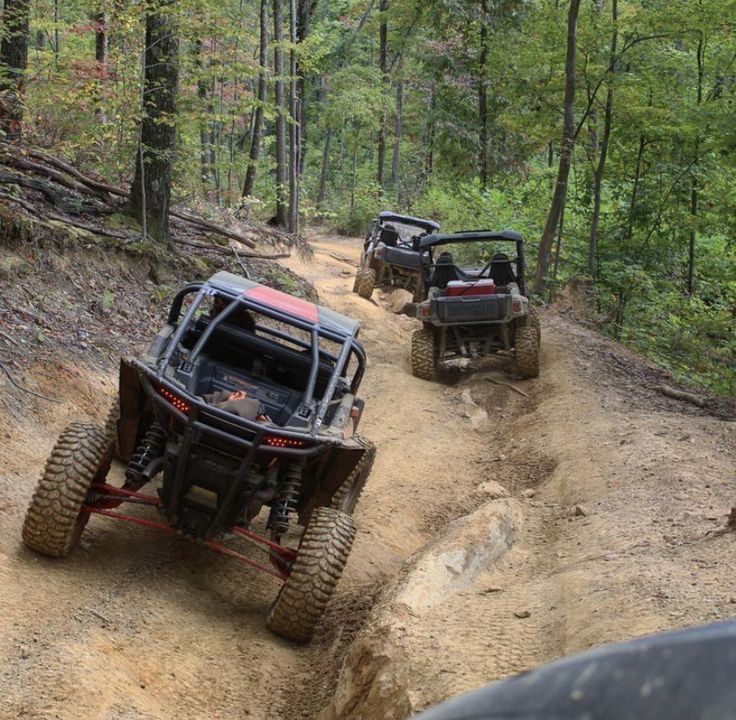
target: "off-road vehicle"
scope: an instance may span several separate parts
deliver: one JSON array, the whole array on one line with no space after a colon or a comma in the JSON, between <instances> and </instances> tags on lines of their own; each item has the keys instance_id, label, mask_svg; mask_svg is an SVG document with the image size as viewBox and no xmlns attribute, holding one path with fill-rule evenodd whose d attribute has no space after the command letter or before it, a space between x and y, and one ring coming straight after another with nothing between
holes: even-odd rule
<instances>
[{"instance_id":1,"label":"off-road vehicle","mask_svg":"<svg viewBox=\"0 0 736 720\"><path fill-rule=\"evenodd\" d=\"M119 399L105 426L74 422L59 437L30 503L23 529L24 544L46 556L65 557L77 542L92 513L182 534L200 541L212 549L240 559L285 581L269 612L267 625L276 633L298 640L309 640L344 568L356 531L351 515L371 469L375 448L355 432L364 406L356 396L365 368L365 352L357 339L359 323L316 304L222 271L205 282L189 283L175 296L166 323L142 358L121 361ZM251 541L268 554L271 563L264 564L220 541L237 537ZM156 507L160 520L116 511L122 502ZM126 463L124 483L119 488L105 481L114 456ZM156 494L141 494L140 489L161 473L163 479ZM269 518L256 518L265 505Z\"/></svg>"},{"instance_id":2,"label":"off-road vehicle","mask_svg":"<svg viewBox=\"0 0 736 720\"><path fill-rule=\"evenodd\" d=\"M399 287L412 292L415 302L421 298L423 273L418 241L423 237L439 230L439 224L433 221L383 211L372 222L364 243L364 247L354 284L353 291L364 298L369 299L376 287Z\"/></svg>"},{"instance_id":3,"label":"off-road vehicle","mask_svg":"<svg viewBox=\"0 0 736 720\"><path fill-rule=\"evenodd\" d=\"M419 243L424 272L424 298L416 307L417 316L423 327L413 332L411 343L411 365L414 376L430 380L434 379L440 362L452 359L483 356L495 353L506 353L514 357L516 373L523 378L537 377L539 373L539 349L541 338L539 319L529 300L524 279L524 251L522 235L515 232L470 231L453 234L434 234L422 238ZM515 258L498 250L509 244L515 251ZM453 257L450 246L457 257Z\"/></svg>"}]
</instances>

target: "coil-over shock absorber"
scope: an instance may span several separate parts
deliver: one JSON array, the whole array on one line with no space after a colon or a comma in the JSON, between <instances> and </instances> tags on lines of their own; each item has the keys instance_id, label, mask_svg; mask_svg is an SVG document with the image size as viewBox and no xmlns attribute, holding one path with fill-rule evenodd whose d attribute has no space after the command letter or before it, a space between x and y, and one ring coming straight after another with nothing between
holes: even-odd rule
<instances>
[{"instance_id":1,"label":"coil-over shock absorber","mask_svg":"<svg viewBox=\"0 0 736 720\"><path fill-rule=\"evenodd\" d=\"M157 421L154 421L145 434L140 444L136 450L126 468L125 473L126 482L125 487L129 489L135 489L139 488L151 479L158 469L158 463L152 467L153 462L160 459L164 453L166 437L164 431Z\"/></svg>"},{"instance_id":2,"label":"coil-over shock absorber","mask_svg":"<svg viewBox=\"0 0 736 720\"><path fill-rule=\"evenodd\" d=\"M272 504L267 527L271 529L274 536L279 537L288 531L290 522L290 513L296 510L301 484L304 460L287 464L279 478L276 497Z\"/></svg>"}]
</instances>

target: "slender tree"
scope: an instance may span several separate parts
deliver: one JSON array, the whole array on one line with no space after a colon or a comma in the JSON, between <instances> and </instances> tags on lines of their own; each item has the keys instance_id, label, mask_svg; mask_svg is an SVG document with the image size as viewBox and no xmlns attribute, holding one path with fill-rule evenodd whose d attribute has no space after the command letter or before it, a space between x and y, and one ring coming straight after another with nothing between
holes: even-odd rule
<instances>
[{"instance_id":1,"label":"slender tree","mask_svg":"<svg viewBox=\"0 0 736 720\"><path fill-rule=\"evenodd\" d=\"M178 84L178 42L174 14L175 0L158 0L147 5L144 55L143 60L142 111L139 145L135 161L135 177L131 187L128 212L140 221L144 231L158 242L169 242L169 210L172 172L176 135L175 121Z\"/></svg>"},{"instance_id":2,"label":"slender tree","mask_svg":"<svg viewBox=\"0 0 736 720\"><path fill-rule=\"evenodd\" d=\"M288 224L288 179L286 125L286 118L289 111L286 105L284 81L283 22L283 14L281 0L273 0L274 44L275 103L277 108L276 129L276 210L275 221L281 227L286 228Z\"/></svg>"},{"instance_id":3,"label":"slender tree","mask_svg":"<svg viewBox=\"0 0 736 720\"><path fill-rule=\"evenodd\" d=\"M389 82L388 65L388 33L387 14L390 4L390 0L380 0L379 8L380 12L379 32L380 42L379 59L382 82L384 89L388 86ZM382 193L384 186L384 180L386 149L386 134L387 118L385 107L382 107L381 112L380 125L378 141L378 154L377 183Z\"/></svg>"},{"instance_id":4,"label":"slender tree","mask_svg":"<svg viewBox=\"0 0 736 720\"><path fill-rule=\"evenodd\" d=\"M265 104L267 100L268 84L268 61L269 23L268 0L260 0L259 71L257 94L257 100L247 169L242 193L243 197L251 196L254 190L259 156L263 133Z\"/></svg>"},{"instance_id":5,"label":"slender tree","mask_svg":"<svg viewBox=\"0 0 736 720\"><path fill-rule=\"evenodd\" d=\"M534 288L534 293L541 294L545 292L552 247L557 226L564 206L567 190L567 183L573 155L575 128L574 107L576 87L576 74L575 70L576 54L577 24L580 4L580 0L570 0L567 27L567 49L566 54L563 134L559 154L559 166L555 188L545 227L540 241Z\"/></svg>"},{"instance_id":6,"label":"slender tree","mask_svg":"<svg viewBox=\"0 0 736 720\"><path fill-rule=\"evenodd\" d=\"M24 81L28 52L29 0L5 0L2 16L3 36L0 45L0 110L0 129L3 141L15 142L20 141L22 134Z\"/></svg>"},{"instance_id":7,"label":"slender tree","mask_svg":"<svg viewBox=\"0 0 736 720\"><path fill-rule=\"evenodd\" d=\"M297 56L296 52L298 16L297 11L297 0L290 0L290 96L289 107L290 111L289 174L289 192L288 229L290 233L297 234L299 229L299 193L300 161L301 157L300 148L300 142L301 136L299 126L299 86L297 70Z\"/></svg>"},{"instance_id":8,"label":"slender tree","mask_svg":"<svg viewBox=\"0 0 736 720\"><path fill-rule=\"evenodd\" d=\"M598 238L601 209L601 199L602 185L608 153L612 125L613 105L613 78L615 71L618 31L617 27L618 17L617 0L612 0L611 9L611 15L613 26L610 44L610 76L606 98L604 116L604 127L602 139L600 144L598 162L594 171L593 206L588 254L588 274L594 279L597 275Z\"/></svg>"},{"instance_id":9,"label":"slender tree","mask_svg":"<svg viewBox=\"0 0 736 720\"><path fill-rule=\"evenodd\" d=\"M488 81L486 76L488 59L488 0L481 0L480 32L480 48L478 74L479 129L480 140L479 155L480 177L482 187L486 189L488 182L488 122L487 89Z\"/></svg>"}]
</instances>

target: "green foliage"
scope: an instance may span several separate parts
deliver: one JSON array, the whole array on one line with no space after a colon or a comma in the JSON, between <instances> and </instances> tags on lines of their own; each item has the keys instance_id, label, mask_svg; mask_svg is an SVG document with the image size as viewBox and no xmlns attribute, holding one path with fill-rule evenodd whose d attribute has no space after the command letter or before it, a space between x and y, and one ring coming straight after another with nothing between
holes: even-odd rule
<instances>
[{"instance_id":1,"label":"green foliage","mask_svg":"<svg viewBox=\"0 0 736 720\"><path fill-rule=\"evenodd\" d=\"M440 219L444 230L513 228L525 235L530 270L554 188L561 133L567 5L554 0L489 0L485 17L477 0L393 0L383 18L388 22L388 74L380 69L378 3L365 0L298 1L299 8L317 7L305 39L295 49L303 79L304 171L301 180L302 218L332 223L338 231L361 236L378 210L391 209ZM593 277L595 313L615 317L607 330L686 379L720 392L734 392L734 324L736 320L736 163L735 0L701 0L697 3L618 0L618 53L611 64L611 0L581 5L577 47L576 143L558 254L556 247L549 279L553 288L587 273L593 202L593 174L599 161L607 94L612 91L612 128L602 187L598 243ZM34 2L30 38L41 34L46 42L30 49L25 112L29 140L67 156L81 167L121 184L130 180L141 112L140 65L144 3L108 3L104 27L110 44L104 67L95 61L95 24L91 19L101 6L91 0L69 0L55 20L53 0ZM259 4L230 0L182 0L174 5L180 42L180 89L176 122L178 136L174 200L206 209L208 203L239 207L257 101ZM275 108L271 68L255 196L242 211L255 220L271 218L275 203ZM377 186L378 137L383 123L387 140L383 188ZM486 93L486 147L482 148L481 87ZM401 142L397 141L397 87L402 83ZM691 237L694 249L694 286L688 295ZM490 175L485 188L478 178L484 159ZM486 38L486 63L482 66L481 36ZM395 174L392 153L398 147Z\"/></svg>"}]
</instances>

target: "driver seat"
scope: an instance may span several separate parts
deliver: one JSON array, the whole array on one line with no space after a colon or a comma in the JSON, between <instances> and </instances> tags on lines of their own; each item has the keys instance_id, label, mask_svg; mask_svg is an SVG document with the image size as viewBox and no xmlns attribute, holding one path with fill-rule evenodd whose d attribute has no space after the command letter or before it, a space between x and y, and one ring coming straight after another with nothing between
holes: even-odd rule
<instances>
[{"instance_id":1,"label":"driver seat","mask_svg":"<svg viewBox=\"0 0 736 720\"><path fill-rule=\"evenodd\" d=\"M509 257L503 253L496 253L491 259L491 265L489 275L494 281L496 285L509 285L516 282L516 278Z\"/></svg>"},{"instance_id":2,"label":"driver seat","mask_svg":"<svg viewBox=\"0 0 736 720\"><path fill-rule=\"evenodd\" d=\"M429 280L429 286L441 289L445 289L449 282L460 279L458 275L457 269L454 264L454 260L452 256L449 252L442 252L438 258Z\"/></svg>"}]
</instances>

